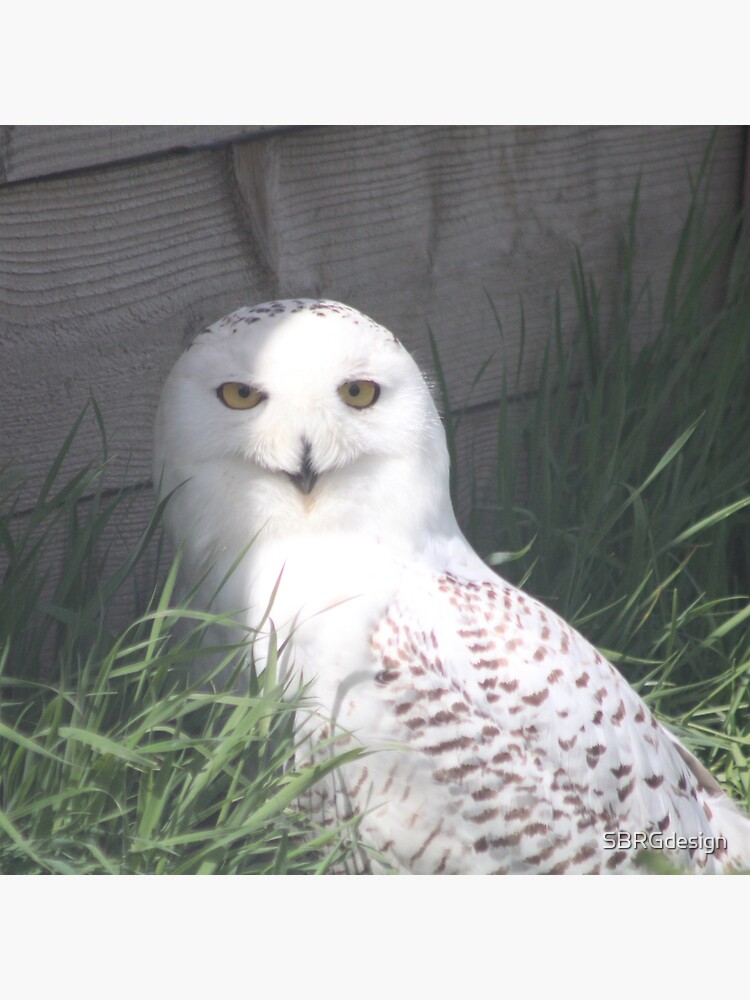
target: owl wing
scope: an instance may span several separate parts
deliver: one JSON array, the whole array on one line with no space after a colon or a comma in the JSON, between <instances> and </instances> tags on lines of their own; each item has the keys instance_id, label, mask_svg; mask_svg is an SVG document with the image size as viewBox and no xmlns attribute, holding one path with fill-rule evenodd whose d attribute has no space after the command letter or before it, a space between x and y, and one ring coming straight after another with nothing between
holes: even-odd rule
<instances>
[{"instance_id":1,"label":"owl wing","mask_svg":"<svg viewBox=\"0 0 750 1000\"><path fill-rule=\"evenodd\" d=\"M745 840L738 856L750 857L750 820L738 813L705 769L660 724L627 682L586 640L550 610L494 575L476 581L441 572L406 581L372 635L377 684L390 715L390 735L404 749L371 786L364 831L401 867L417 871L613 871L632 867L635 847L658 846L660 833L674 863L702 870L722 869L733 849L723 836L721 818ZM632 839L653 835L649 843ZM388 807L398 797L399 809Z\"/></svg>"}]
</instances>

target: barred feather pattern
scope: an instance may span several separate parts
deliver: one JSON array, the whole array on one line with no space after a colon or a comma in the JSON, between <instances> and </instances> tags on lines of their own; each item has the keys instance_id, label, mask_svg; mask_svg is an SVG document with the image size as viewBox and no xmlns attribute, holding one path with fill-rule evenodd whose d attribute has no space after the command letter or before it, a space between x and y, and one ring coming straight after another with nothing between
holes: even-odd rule
<instances>
[{"instance_id":1,"label":"barred feather pattern","mask_svg":"<svg viewBox=\"0 0 750 1000\"><path fill-rule=\"evenodd\" d=\"M610 873L642 871L638 851L661 834L667 858L675 867L701 872L718 872L748 865L750 825L697 760L666 731L616 669L554 612L497 577L471 581L445 572L400 593L371 633L372 676L366 688L380 708L368 739L360 711L363 690L343 706L336 742L328 725L316 731L329 753L354 748L359 740L380 750L344 767L314 789L305 806L326 826L359 817L360 838L376 850L369 860L360 848L349 871L395 870L416 873ZM347 731L347 714L357 724L358 737ZM428 624L418 614L430 607Z\"/></svg>"}]
</instances>

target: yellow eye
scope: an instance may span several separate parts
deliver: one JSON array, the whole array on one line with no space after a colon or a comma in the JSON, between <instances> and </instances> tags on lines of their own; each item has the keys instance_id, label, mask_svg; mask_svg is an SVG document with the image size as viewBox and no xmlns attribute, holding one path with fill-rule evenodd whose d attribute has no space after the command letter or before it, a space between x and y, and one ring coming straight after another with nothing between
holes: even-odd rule
<instances>
[{"instance_id":1,"label":"yellow eye","mask_svg":"<svg viewBox=\"0 0 750 1000\"><path fill-rule=\"evenodd\" d=\"M228 382L220 385L216 391L219 399L228 407L232 409L251 409L267 398L264 393L244 383L236 382Z\"/></svg>"},{"instance_id":2,"label":"yellow eye","mask_svg":"<svg viewBox=\"0 0 750 1000\"><path fill-rule=\"evenodd\" d=\"M373 405L378 399L380 392L380 388L378 384L374 382L365 380L356 380L343 383L338 389L338 393L340 397L348 406L363 409Z\"/></svg>"}]
</instances>

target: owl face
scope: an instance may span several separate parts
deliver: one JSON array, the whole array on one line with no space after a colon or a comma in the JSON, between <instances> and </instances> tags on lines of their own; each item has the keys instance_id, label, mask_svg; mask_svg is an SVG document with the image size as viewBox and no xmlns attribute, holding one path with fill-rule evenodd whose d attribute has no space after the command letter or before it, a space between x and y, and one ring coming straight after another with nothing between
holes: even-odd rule
<instances>
[{"instance_id":1,"label":"owl face","mask_svg":"<svg viewBox=\"0 0 750 1000\"><path fill-rule=\"evenodd\" d=\"M345 516L350 524L369 517L376 523L420 493L419 483L431 481L429 503L436 507L438 495L447 490L447 455L442 427L425 381L411 356L390 333L348 307L302 300L239 310L200 334L177 362L164 387L157 420L154 475L163 492L179 491L196 496L196 510L228 492L254 530L266 525L275 530L322 528Z\"/></svg>"}]
</instances>

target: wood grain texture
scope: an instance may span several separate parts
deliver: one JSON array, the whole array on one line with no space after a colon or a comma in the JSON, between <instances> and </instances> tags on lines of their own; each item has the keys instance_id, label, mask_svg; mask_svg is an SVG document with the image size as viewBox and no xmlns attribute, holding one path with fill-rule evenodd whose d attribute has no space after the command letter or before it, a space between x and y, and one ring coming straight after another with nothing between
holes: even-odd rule
<instances>
[{"instance_id":1,"label":"wood grain texture","mask_svg":"<svg viewBox=\"0 0 750 1000\"><path fill-rule=\"evenodd\" d=\"M151 429L161 383L188 336L218 316L246 302L269 297L271 282L243 228L231 169L225 152L204 152L0 190L0 427L0 463L22 464L30 470L29 497L74 421L92 395L100 406L108 433L114 485L150 479ZM69 467L100 456L100 442L95 420L87 418L71 453Z\"/></svg>"},{"instance_id":2,"label":"wood grain texture","mask_svg":"<svg viewBox=\"0 0 750 1000\"><path fill-rule=\"evenodd\" d=\"M348 302L393 329L424 363L430 358L427 340L428 324L439 340L453 400L462 401L481 363L501 345L489 298L502 320L506 357L515 358L519 343L521 301L526 324L526 363L519 392L533 385L538 354L551 328L557 287L561 289L562 323L569 338L575 336L575 308L569 278L576 248L604 293L613 293L621 276L623 240L636 183L641 180L636 282L649 281L658 302L691 198L691 177L696 178L713 130L701 127L473 127L385 128L322 129L236 148L236 168L254 240L276 280L278 296L322 295ZM744 129L725 127L717 132L711 193L713 220L740 207ZM502 370L498 357L474 395L476 403L497 398Z\"/></svg>"},{"instance_id":3,"label":"wood grain texture","mask_svg":"<svg viewBox=\"0 0 750 1000\"><path fill-rule=\"evenodd\" d=\"M289 129L290 126L215 125L211 126L142 126L136 125L114 126L89 125L53 126L21 126L0 126L0 183L14 183L56 174L126 161L145 156L179 150L188 151L214 144L261 136L269 132Z\"/></svg>"}]
</instances>

